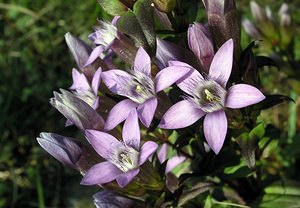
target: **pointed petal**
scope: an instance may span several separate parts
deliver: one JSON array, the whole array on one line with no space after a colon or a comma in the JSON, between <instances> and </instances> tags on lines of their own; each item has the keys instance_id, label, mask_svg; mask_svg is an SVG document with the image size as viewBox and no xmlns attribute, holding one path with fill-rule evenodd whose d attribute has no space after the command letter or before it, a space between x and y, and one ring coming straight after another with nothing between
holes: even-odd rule
<instances>
[{"instance_id":1,"label":"pointed petal","mask_svg":"<svg viewBox=\"0 0 300 208\"><path fill-rule=\"evenodd\" d=\"M173 157L169 159L166 166L165 173L166 174L173 170L176 166L180 164L186 160L186 157L182 156L173 156Z\"/></svg>"},{"instance_id":2,"label":"pointed petal","mask_svg":"<svg viewBox=\"0 0 300 208\"><path fill-rule=\"evenodd\" d=\"M165 162L165 161L167 158L167 144L165 143L161 145L161 147L157 153L158 158L160 162L161 163Z\"/></svg>"},{"instance_id":3,"label":"pointed petal","mask_svg":"<svg viewBox=\"0 0 300 208\"><path fill-rule=\"evenodd\" d=\"M139 164L140 166L144 164L149 157L157 150L158 146L155 142L151 141L148 141L144 143L141 148L139 158Z\"/></svg>"},{"instance_id":4,"label":"pointed petal","mask_svg":"<svg viewBox=\"0 0 300 208\"><path fill-rule=\"evenodd\" d=\"M188 64L184 62L178 61L173 61L175 60L171 61L168 62L169 66L174 66L183 67L194 68Z\"/></svg>"},{"instance_id":5,"label":"pointed petal","mask_svg":"<svg viewBox=\"0 0 300 208\"><path fill-rule=\"evenodd\" d=\"M72 71L72 75L73 83L71 87L69 88L72 90L78 90L76 89L85 90L90 90L90 86L88 81L84 74L79 72L77 69L73 68Z\"/></svg>"},{"instance_id":6,"label":"pointed petal","mask_svg":"<svg viewBox=\"0 0 300 208\"><path fill-rule=\"evenodd\" d=\"M164 70L159 71L155 78L155 89L156 93L169 87L173 84L179 80L181 80L185 79L188 75L192 73L194 69L192 67L182 66L171 66L169 67L162 69Z\"/></svg>"},{"instance_id":7,"label":"pointed petal","mask_svg":"<svg viewBox=\"0 0 300 208\"><path fill-rule=\"evenodd\" d=\"M156 97L152 97L154 98L149 99L143 103L138 106L137 111L139 117L142 123L147 127L149 127L153 119L155 111L157 107L157 102L158 102Z\"/></svg>"},{"instance_id":8,"label":"pointed petal","mask_svg":"<svg viewBox=\"0 0 300 208\"><path fill-rule=\"evenodd\" d=\"M151 60L149 56L145 50L144 50L141 46L137 52L134 62L134 69L135 71L139 71L143 73L149 77L151 73Z\"/></svg>"},{"instance_id":9,"label":"pointed petal","mask_svg":"<svg viewBox=\"0 0 300 208\"><path fill-rule=\"evenodd\" d=\"M238 84L233 86L228 89L227 97L225 105L225 107L236 109L237 108L242 108L250 105L255 104L265 99L265 97L261 92L261 91L254 87L250 85L244 84Z\"/></svg>"},{"instance_id":10,"label":"pointed petal","mask_svg":"<svg viewBox=\"0 0 300 208\"><path fill-rule=\"evenodd\" d=\"M122 133L125 144L134 148L137 150L139 149L140 141L140 130L138 121L138 117L136 109L133 109L126 120L124 124Z\"/></svg>"},{"instance_id":11,"label":"pointed petal","mask_svg":"<svg viewBox=\"0 0 300 208\"><path fill-rule=\"evenodd\" d=\"M129 171L122 174L116 179L118 184L121 188L123 188L130 183L135 176L139 173L140 169L138 168L136 169L134 169Z\"/></svg>"},{"instance_id":12,"label":"pointed petal","mask_svg":"<svg viewBox=\"0 0 300 208\"><path fill-rule=\"evenodd\" d=\"M230 39L224 43L219 49L215 55L210 66L209 72L209 76L219 81L219 85L220 83L225 89L228 80L230 76L232 70L233 58L233 52L234 44L232 39Z\"/></svg>"},{"instance_id":13,"label":"pointed petal","mask_svg":"<svg viewBox=\"0 0 300 208\"><path fill-rule=\"evenodd\" d=\"M71 138L52 133L48 133L42 132L44 133L41 133L39 138L37 138L39 145L55 158L65 165L67 165L71 167L76 169L76 163L79 159L80 157L83 153L81 145L78 141L76 141Z\"/></svg>"},{"instance_id":14,"label":"pointed petal","mask_svg":"<svg viewBox=\"0 0 300 208\"><path fill-rule=\"evenodd\" d=\"M125 120L128 116L131 111L139 105L129 99L124 99L126 100L123 100L114 106L109 113L109 114L106 121L104 129L107 131L112 129Z\"/></svg>"},{"instance_id":15,"label":"pointed petal","mask_svg":"<svg viewBox=\"0 0 300 208\"><path fill-rule=\"evenodd\" d=\"M114 165L109 162L103 162L95 165L91 168L88 171L84 176L80 184L85 185L89 185L102 184L110 182L116 179L121 173L122 175L122 171L120 170Z\"/></svg>"},{"instance_id":16,"label":"pointed petal","mask_svg":"<svg viewBox=\"0 0 300 208\"><path fill-rule=\"evenodd\" d=\"M204 79L200 73L196 70L194 68L194 71L188 76L184 79L177 81L177 85L181 90L190 95L193 95L194 93L195 88L199 82L200 82Z\"/></svg>"},{"instance_id":17,"label":"pointed petal","mask_svg":"<svg viewBox=\"0 0 300 208\"><path fill-rule=\"evenodd\" d=\"M107 159L111 156L108 155L110 149L115 146L118 146L120 142L114 137L109 134L102 132L94 130L86 130L85 133L85 135L90 144L91 144L97 153L102 157L106 159Z\"/></svg>"},{"instance_id":18,"label":"pointed petal","mask_svg":"<svg viewBox=\"0 0 300 208\"><path fill-rule=\"evenodd\" d=\"M115 69L107 71L103 72L102 71L101 77L103 80L103 81L105 84L112 92L117 94L118 92L119 87L120 89L120 84L123 84L121 83L120 82L120 77L124 78L125 79L131 79L131 75L124 71L116 69Z\"/></svg>"},{"instance_id":19,"label":"pointed petal","mask_svg":"<svg viewBox=\"0 0 300 208\"><path fill-rule=\"evenodd\" d=\"M104 50L104 48L101 44L100 46L98 46L95 48L93 50L87 60L83 67L85 67L89 65L95 61Z\"/></svg>"},{"instance_id":20,"label":"pointed petal","mask_svg":"<svg viewBox=\"0 0 300 208\"><path fill-rule=\"evenodd\" d=\"M204 125L203 123L204 130L204 134L208 144L215 153L216 154L218 154L223 145L226 136L227 130L227 120L225 112L222 110L207 114L204 120Z\"/></svg>"},{"instance_id":21,"label":"pointed petal","mask_svg":"<svg viewBox=\"0 0 300 208\"><path fill-rule=\"evenodd\" d=\"M201 117L205 115L205 113L201 110L195 106L196 105L186 100L183 100L173 105L165 114L161 120L159 127L165 129L177 129L186 127L191 125L201 118Z\"/></svg>"},{"instance_id":22,"label":"pointed petal","mask_svg":"<svg viewBox=\"0 0 300 208\"><path fill-rule=\"evenodd\" d=\"M99 94L98 93L98 91L100 84L102 70L100 66L95 73L92 80L92 88L95 95Z\"/></svg>"}]
</instances>

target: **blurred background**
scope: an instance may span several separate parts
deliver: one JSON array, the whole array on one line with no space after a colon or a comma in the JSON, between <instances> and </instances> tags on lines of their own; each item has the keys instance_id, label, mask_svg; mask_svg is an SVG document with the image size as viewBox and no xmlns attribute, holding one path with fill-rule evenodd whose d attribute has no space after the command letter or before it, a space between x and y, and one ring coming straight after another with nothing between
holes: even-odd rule
<instances>
[{"instance_id":1,"label":"blurred background","mask_svg":"<svg viewBox=\"0 0 300 208\"><path fill-rule=\"evenodd\" d=\"M70 32L88 42L87 37L92 31L97 18L107 17L101 9L96 0L81 1L77 0L68 1L46 0L0 0L0 7L0 207L93 207L92 194L98 191L93 187L80 186L81 176L77 171L64 167L43 150L37 143L36 138L40 132L54 132L65 136L78 137L78 132L75 127L64 128L65 118L49 104L49 98L60 88L67 89L71 84L71 68L76 67L64 39L64 33ZM266 55L272 55L275 59L279 57L280 70L276 68L267 68L260 72L265 93L277 93L290 96L294 99L296 103L284 103L264 112L261 117L262 121L273 124L279 130L278 139L271 145L284 148L275 149L274 161L270 166L270 175L274 171L284 175L294 176L299 180L299 154L300 150L299 125L299 104L300 84L299 80L300 39L299 35L300 25L299 1L288 1L293 22L292 41L288 49L277 45L271 45L272 50L278 52L277 56L265 50L256 49L256 53ZM253 20L250 10L249 1L239 0L237 4L242 18ZM269 5L275 16L283 1L265 0L257 2L262 6ZM247 35L243 29L242 34L242 45L244 49L254 39ZM280 58L287 51L293 52L293 63L286 64L285 60Z\"/></svg>"}]
</instances>

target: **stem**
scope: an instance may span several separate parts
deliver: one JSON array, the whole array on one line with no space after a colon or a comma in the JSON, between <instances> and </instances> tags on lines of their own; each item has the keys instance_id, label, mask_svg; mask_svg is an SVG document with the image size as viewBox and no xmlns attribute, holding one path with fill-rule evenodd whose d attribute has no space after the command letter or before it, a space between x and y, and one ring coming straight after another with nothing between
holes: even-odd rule
<instances>
[{"instance_id":1,"label":"stem","mask_svg":"<svg viewBox=\"0 0 300 208\"><path fill-rule=\"evenodd\" d=\"M44 196L42 183L39 169L39 167L37 164L36 169L36 178L37 188L38 200L39 208L45 208L45 205Z\"/></svg>"},{"instance_id":2,"label":"stem","mask_svg":"<svg viewBox=\"0 0 300 208\"><path fill-rule=\"evenodd\" d=\"M292 144L293 140L294 135L295 137L296 131L296 125L297 115L296 117L297 111L297 105L294 103L290 102L288 107L289 111L288 124L288 144ZM293 100L296 100L297 98L297 93L291 89L290 96Z\"/></svg>"}]
</instances>

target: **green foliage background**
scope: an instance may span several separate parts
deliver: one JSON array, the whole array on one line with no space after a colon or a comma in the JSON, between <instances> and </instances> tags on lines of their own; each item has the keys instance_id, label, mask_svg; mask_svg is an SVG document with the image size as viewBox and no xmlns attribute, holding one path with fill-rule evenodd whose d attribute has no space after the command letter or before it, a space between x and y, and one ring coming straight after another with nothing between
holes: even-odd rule
<instances>
[{"instance_id":1,"label":"green foliage background","mask_svg":"<svg viewBox=\"0 0 300 208\"><path fill-rule=\"evenodd\" d=\"M35 139L41 131L58 133L67 136L78 137L76 128L64 128L65 119L48 103L53 91L62 88L67 89L71 84L71 69L76 66L64 40L64 34L69 31L85 40L95 24L97 18L107 17L102 11L96 0L82 1L77 0L67 1L50 0L46 1L38 0L1 0L0 5L0 207L93 207L92 200L92 193L97 193L93 187L79 186L81 176L75 171L65 168L40 148ZM269 165L266 171L270 174L281 174L282 178L287 177L300 181L298 164L299 160L299 134L294 128L294 134L288 133L287 129L299 127L299 116L297 117L295 107L291 107L286 103L264 112L261 119L269 123L274 123L281 133L277 135L278 139L273 141L269 151L276 151L278 154ZM271 70L267 69L261 73L264 75L262 81L266 91L273 94L274 87L272 83L278 75L268 76ZM297 0L289 1L293 17L296 22L297 29L299 35L300 21L299 4ZM251 16L249 10L249 1L242 0L236 2L243 16ZM278 10L281 1L257 1L263 5L269 4L274 11ZM278 89L281 94L289 95L289 85L283 85ZM295 45L296 57L300 57L299 43L300 39L297 35ZM246 47L250 40L243 32L242 46ZM286 112L291 109L295 110L288 115L294 115L295 119L288 119ZM295 98L297 104L300 100ZM284 142L290 139L290 143Z\"/></svg>"}]
</instances>

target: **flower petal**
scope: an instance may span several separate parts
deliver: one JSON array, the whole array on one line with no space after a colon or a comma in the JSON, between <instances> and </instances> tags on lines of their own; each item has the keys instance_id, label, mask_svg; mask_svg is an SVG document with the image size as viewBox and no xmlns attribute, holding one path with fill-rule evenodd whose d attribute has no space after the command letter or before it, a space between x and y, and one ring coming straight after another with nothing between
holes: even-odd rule
<instances>
[{"instance_id":1,"label":"flower petal","mask_svg":"<svg viewBox=\"0 0 300 208\"><path fill-rule=\"evenodd\" d=\"M138 168L136 169L134 169L129 171L122 174L116 179L118 184L121 188L123 188L130 183L135 176L139 173L140 169Z\"/></svg>"},{"instance_id":2,"label":"flower petal","mask_svg":"<svg viewBox=\"0 0 300 208\"><path fill-rule=\"evenodd\" d=\"M236 109L234 108L242 108L250 105L255 104L265 99L265 97L261 92L261 91L254 87L250 85L244 84L238 84L233 86L228 89L227 97L225 105L225 107Z\"/></svg>"},{"instance_id":3,"label":"flower petal","mask_svg":"<svg viewBox=\"0 0 300 208\"><path fill-rule=\"evenodd\" d=\"M126 100L123 100L114 106L109 113L109 114L106 121L104 129L107 131L112 129L125 120L128 116L132 109L136 108L139 105L129 99L124 99Z\"/></svg>"},{"instance_id":4,"label":"flower petal","mask_svg":"<svg viewBox=\"0 0 300 208\"><path fill-rule=\"evenodd\" d=\"M100 66L95 73L92 80L92 89L95 95L99 94L98 93L98 89L100 85L101 76L102 70Z\"/></svg>"},{"instance_id":5,"label":"flower petal","mask_svg":"<svg viewBox=\"0 0 300 208\"><path fill-rule=\"evenodd\" d=\"M139 71L148 76L148 78L151 74L151 60L149 56L145 50L144 50L141 46L137 52L134 62L134 69L135 71Z\"/></svg>"},{"instance_id":6,"label":"flower petal","mask_svg":"<svg viewBox=\"0 0 300 208\"><path fill-rule=\"evenodd\" d=\"M110 182L114 180L122 174L122 171L119 169L114 165L109 162L103 162L95 165L87 171L87 172L84 176L80 184L85 185L89 185L102 184Z\"/></svg>"},{"instance_id":7,"label":"flower petal","mask_svg":"<svg viewBox=\"0 0 300 208\"><path fill-rule=\"evenodd\" d=\"M152 97L154 98L151 98L146 101L138 106L137 111L139 117L142 123L147 127L149 127L153 119L155 111L157 107L157 102L158 102L156 97Z\"/></svg>"},{"instance_id":8,"label":"flower petal","mask_svg":"<svg viewBox=\"0 0 300 208\"><path fill-rule=\"evenodd\" d=\"M125 121L122 132L124 143L125 141L125 144L134 148L137 150L139 149L140 141L140 130L138 121L138 117L136 109L133 109L126 120Z\"/></svg>"},{"instance_id":9,"label":"flower petal","mask_svg":"<svg viewBox=\"0 0 300 208\"><path fill-rule=\"evenodd\" d=\"M95 48L93 50L87 60L83 67L85 67L89 65L94 62L105 49L101 44L100 46L98 46Z\"/></svg>"},{"instance_id":10,"label":"flower petal","mask_svg":"<svg viewBox=\"0 0 300 208\"><path fill-rule=\"evenodd\" d=\"M103 81L105 84L112 92L117 94L118 92L119 87L120 89L120 83L122 86L122 82L120 82L120 77L127 79L131 79L131 75L124 71L116 69L115 69L107 71L103 72L102 71L101 79L102 77Z\"/></svg>"},{"instance_id":11,"label":"flower petal","mask_svg":"<svg viewBox=\"0 0 300 208\"><path fill-rule=\"evenodd\" d=\"M200 73L196 70L194 68L194 71L188 76L185 79L177 81L177 85L181 90L190 95L193 95L194 93L195 88L198 84L202 80L204 79Z\"/></svg>"},{"instance_id":12,"label":"flower petal","mask_svg":"<svg viewBox=\"0 0 300 208\"><path fill-rule=\"evenodd\" d=\"M173 157L169 159L166 166L165 173L166 174L173 170L176 166L180 164L186 160L186 157L182 156L173 156Z\"/></svg>"},{"instance_id":13,"label":"flower petal","mask_svg":"<svg viewBox=\"0 0 300 208\"><path fill-rule=\"evenodd\" d=\"M205 115L205 113L201 110L195 106L196 105L186 100L183 100L173 105L165 114L161 120L159 127L165 129L177 129L186 127L191 125L201 118L201 117Z\"/></svg>"},{"instance_id":14,"label":"flower petal","mask_svg":"<svg viewBox=\"0 0 300 208\"><path fill-rule=\"evenodd\" d=\"M140 150L139 160L139 164L140 166L144 164L149 157L157 150L158 146L155 142L151 141L146 141L148 142L145 142L142 146Z\"/></svg>"},{"instance_id":15,"label":"flower petal","mask_svg":"<svg viewBox=\"0 0 300 208\"><path fill-rule=\"evenodd\" d=\"M156 77L155 78L155 89L156 93L169 87L173 84L179 80L183 80L184 79L190 74L193 72L193 68L192 67L182 66L170 66L166 68L165 68L157 73Z\"/></svg>"},{"instance_id":16,"label":"flower petal","mask_svg":"<svg viewBox=\"0 0 300 208\"><path fill-rule=\"evenodd\" d=\"M203 123L204 130L204 134L208 144L215 153L216 154L218 154L223 145L226 136L227 130L227 120L225 112L222 110L207 114L204 120L204 125Z\"/></svg>"},{"instance_id":17,"label":"flower petal","mask_svg":"<svg viewBox=\"0 0 300 208\"><path fill-rule=\"evenodd\" d=\"M78 90L76 89L85 90L90 90L90 86L88 81L84 74L79 72L77 69L73 68L72 71L72 75L73 83L71 87L69 88L72 90Z\"/></svg>"},{"instance_id":18,"label":"flower petal","mask_svg":"<svg viewBox=\"0 0 300 208\"><path fill-rule=\"evenodd\" d=\"M160 162L161 163L165 162L165 161L167 158L167 144L165 143L161 145L161 147L157 153L158 158Z\"/></svg>"},{"instance_id":19,"label":"flower petal","mask_svg":"<svg viewBox=\"0 0 300 208\"><path fill-rule=\"evenodd\" d=\"M232 39L230 39L224 43L219 49L215 55L210 66L209 75L211 77L220 82L218 83L221 84L225 89L228 80L230 76L232 70L233 58L233 50L234 44Z\"/></svg>"},{"instance_id":20,"label":"flower petal","mask_svg":"<svg viewBox=\"0 0 300 208\"><path fill-rule=\"evenodd\" d=\"M90 144L91 144L97 153L102 157L106 159L110 158L109 157L108 153L110 149L114 146L116 146L121 142L114 137L109 134L102 132L94 130L86 130L85 133L85 135Z\"/></svg>"}]
</instances>

